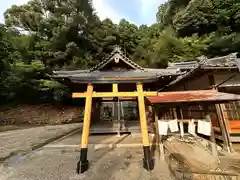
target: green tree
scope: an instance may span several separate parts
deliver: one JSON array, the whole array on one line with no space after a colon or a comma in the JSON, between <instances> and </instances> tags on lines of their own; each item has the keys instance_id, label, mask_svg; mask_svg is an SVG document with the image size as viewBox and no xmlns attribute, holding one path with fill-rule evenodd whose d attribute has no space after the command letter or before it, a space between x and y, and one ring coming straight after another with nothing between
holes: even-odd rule
<instances>
[{"instance_id":1,"label":"green tree","mask_svg":"<svg viewBox=\"0 0 240 180\"><path fill-rule=\"evenodd\" d=\"M42 60L45 65L53 67L60 67L66 64L70 64L70 62L76 54L78 56L83 56L84 52L89 47L85 47L87 39L85 30L86 28L86 24L93 19L93 11L90 0L52 0L48 1L42 0L33 0L22 6L13 6L5 12L5 19L7 26L13 27L17 27L28 32L29 34L38 38L38 43L35 49L38 55Z\"/></svg>"}]
</instances>

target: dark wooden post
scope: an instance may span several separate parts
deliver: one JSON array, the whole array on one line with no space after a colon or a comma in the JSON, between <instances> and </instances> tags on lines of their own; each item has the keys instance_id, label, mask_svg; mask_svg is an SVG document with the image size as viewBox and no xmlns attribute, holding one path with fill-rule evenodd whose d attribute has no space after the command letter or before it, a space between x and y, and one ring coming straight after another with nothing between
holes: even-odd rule
<instances>
[{"instance_id":1,"label":"dark wooden post","mask_svg":"<svg viewBox=\"0 0 240 180\"><path fill-rule=\"evenodd\" d=\"M100 115L101 117L101 103L100 99L97 99L96 106L96 121L99 122L100 122L100 117L101 119Z\"/></svg>"},{"instance_id":2,"label":"dark wooden post","mask_svg":"<svg viewBox=\"0 0 240 180\"><path fill-rule=\"evenodd\" d=\"M91 124L92 124L96 123L97 119L97 103L96 99L93 99L92 102L91 117Z\"/></svg>"},{"instance_id":3,"label":"dark wooden post","mask_svg":"<svg viewBox=\"0 0 240 180\"><path fill-rule=\"evenodd\" d=\"M218 158L218 156L216 142L215 136L212 124L211 125L211 134L210 138L212 151L212 155L216 158ZM210 122L212 122L211 118L209 114L208 114L204 117Z\"/></svg>"},{"instance_id":4,"label":"dark wooden post","mask_svg":"<svg viewBox=\"0 0 240 180\"><path fill-rule=\"evenodd\" d=\"M154 111L154 116L155 122L156 134L157 142L159 147L160 155L160 159L164 161L165 159L164 150L163 137L164 136L160 135L159 131L158 122L159 117L158 114L158 110L155 106Z\"/></svg>"}]
</instances>

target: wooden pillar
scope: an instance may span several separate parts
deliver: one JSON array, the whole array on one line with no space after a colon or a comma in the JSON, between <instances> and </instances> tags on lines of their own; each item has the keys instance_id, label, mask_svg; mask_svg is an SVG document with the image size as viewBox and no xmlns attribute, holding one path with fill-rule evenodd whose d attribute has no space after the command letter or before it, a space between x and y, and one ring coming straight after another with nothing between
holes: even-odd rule
<instances>
[{"instance_id":1,"label":"wooden pillar","mask_svg":"<svg viewBox=\"0 0 240 180\"><path fill-rule=\"evenodd\" d=\"M158 119L159 119L157 109L155 106L152 110L153 110L153 114L155 129L154 134L156 137L156 141L159 145L159 134Z\"/></svg>"},{"instance_id":2,"label":"wooden pillar","mask_svg":"<svg viewBox=\"0 0 240 180\"><path fill-rule=\"evenodd\" d=\"M92 124L96 122L97 120L97 103L96 99L93 99L92 101L91 116L91 120L90 121Z\"/></svg>"},{"instance_id":3,"label":"wooden pillar","mask_svg":"<svg viewBox=\"0 0 240 180\"><path fill-rule=\"evenodd\" d=\"M101 103L99 99L97 99L96 102L96 114L95 112L96 116L95 114L96 122L100 123L98 122L100 122L101 111L100 113Z\"/></svg>"},{"instance_id":4,"label":"wooden pillar","mask_svg":"<svg viewBox=\"0 0 240 180\"><path fill-rule=\"evenodd\" d=\"M205 118L210 122L211 122L211 134L210 138L212 151L212 155L216 158L218 159L218 155L216 143L215 136L212 124L212 122L211 118L209 114L206 114Z\"/></svg>"},{"instance_id":5,"label":"wooden pillar","mask_svg":"<svg viewBox=\"0 0 240 180\"><path fill-rule=\"evenodd\" d=\"M148 127L146 117L146 112L144 99L144 95L143 88L142 84L138 83L137 85L138 99L139 112L140 118L141 129L142 137L143 150L144 152L143 167L147 170L152 170L153 168L153 160L150 151L150 147L148 131Z\"/></svg>"},{"instance_id":6,"label":"wooden pillar","mask_svg":"<svg viewBox=\"0 0 240 180\"><path fill-rule=\"evenodd\" d=\"M87 159L88 145L88 141L90 126L91 115L92 101L93 88L92 84L88 84L87 90L87 94L86 98L85 107L84 118L82 135L81 146L80 159L78 163L77 164L77 174L85 172L87 169L88 171L89 163Z\"/></svg>"},{"instance_id":7,"label":"wooden pillar","mask_svg":"<svg viewBox=\"0 0 240 180\"><path fill-rule=\"evenodd\" d=\"M116 122L118 123L118 102L117 98L114 98L113 107L113 120L112 118L113 123L117 123Z\"/></svg>"},{"instance_id":8,"label":"wooden pillar","mask_svg":"<svg viewBox=\"0 0 240 180\"><path fill-rule=\"evenodd\" d=\"M112 123L114 123L114 127L116 122L117 132L118 136L120 136L121 128L121 126L120 115L121 117L120 110L119 97L114 97L114 119L112 120L116 121ZM112 91L113 93L117 93L118 91L118 84L112 84Z\"/></svg>"},{"instance_id":9,"label":"wooden pillar","mask_svg":"<svg viewBox=\"0 0 240 180\"><path fill-rule=\"evenodd\" d=\"M216 108L218 119L222 135L224 144L224 148L229 152L233 152L232 144L230 138L229 132L225 121L224 120L221 106L220 104L216 104L215 106Z\"/></svg>"},{"instance_id":10,"label":"wooden pillar","mask_svg":"<svg viewBox=\"0 0 240 180\"><path fill-rule=\"evenodd\" d=\"M164 136L160 135L159 131L158 122L159 117L158 116L158 111L156 110L158 110L155 106L154 111L154 117L155 121L156 133L155 131L156 135L155 133L157 141L157 142L159 146L160 155L160 159L164 161L165 159L164 150L163 137Z\"/></svg>"},{"instance_id":11,"label":"wooden pillar","mask_svg":"<svg viewBox=\"0 0 240 180\"><path fill-rule=\"evenodd\" d=\"M121 120L121 116L120 107L121 109L119 99L119 97L117 103L116 101L117 105L117 120L119 125L118 126L118 136L122 135L121 134L122 125Z\"/></svg>"}]
</instances>

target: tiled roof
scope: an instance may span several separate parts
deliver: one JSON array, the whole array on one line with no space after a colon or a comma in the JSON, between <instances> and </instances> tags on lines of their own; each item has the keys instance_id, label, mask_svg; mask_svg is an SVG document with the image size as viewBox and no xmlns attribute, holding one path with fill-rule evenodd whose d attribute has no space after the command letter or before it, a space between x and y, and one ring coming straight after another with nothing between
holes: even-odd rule
<instances>
[{"instance_id":1,"label":"tiled roof","mask_svg":"<svg viewBox=\"0 0 240 180\"><path fill-rule=\"evenodd\" d=\"M189 61L187 62L172 63L169 63L167 69L177 69L186 70L191 69L197 66L198 64L198 62L196 61Z\"/></svg>"},{"instance_id":2,"label":"tiled roof","mask_svg":"<svg viewBox=\"0 0 240 180\"><path fill-rule=\"evenodd\" d=\"M223 67L230 68L237 68L237 53L233 53L226 56L219 57L207 59L207 58L203 56L198 59L201 61L190 61L186 62L170 63L169 62L167 70L168 69L175 69L188 70L193 69L197 67L199 66L197 65L201 65L201 68L225 68Z\"/></svg>"},{"instance_id":3,"label":"tiled roof","mask_svg":"<svg viewBox=\"0 0 240 180\"><path fill-rule=\"evenodd\" d=\"M226 56L219 57L208 59L202 64L201 63L202 67L236 67L237 65L236 66L237 53L233 53L231 54L230 54Z\"/></svg>"},{"instance_id":4,"label":"tiled roof","mask_svg":"<svg viewBox=\"0 0 240 180\"><path fill-rule=\"evenodd\" d=\"M53 77L58 78L67 78L71 80L71 81L84 82L88 81L95 82L105 81L113 81L120 80L122 81L127 80L125 81L137 80L156 79L163 76L175 76L180 74L177 70L157 69L158 70L150 69L144 69L144 71L137 70L123 71L97 71L89 72L91 71L86 72L82 72L74 71L61 73L63 72L60 71L54 73Z\"/></svg>"},{"instance_id":5,"label":"tiled roof","mask_svg":"<svg viewBox=\"0 0 240 180\"><path fill-rule=\"evenodd\" d=\"M226 56L219 57L208 59L207 58L203 56L198 59L200 60L199 62L195 61L185 62L168 64L171 65L166 69L174 69L178 68L182 70L187 70L188 67L189 69L190 70L186 72L178 77L163 88L158 91L160 91L166 88L178 83L184 79L185 79L191 76L197 71L201 69L223 69L221 68L228 69L233 69L231 68L238 69L236 68L240 67L240 61L237 57L237 53L233 53ZM182 69L178 67L183 67Z\"/></svg>"}]
</instances>

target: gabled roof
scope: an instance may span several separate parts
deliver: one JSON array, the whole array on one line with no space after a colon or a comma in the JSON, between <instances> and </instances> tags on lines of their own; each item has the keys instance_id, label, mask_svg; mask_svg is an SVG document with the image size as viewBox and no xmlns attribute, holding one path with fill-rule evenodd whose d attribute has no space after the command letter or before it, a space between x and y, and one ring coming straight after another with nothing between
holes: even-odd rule
<instances>
[{"instance_id":1,"label":"gabled roof","mask_svg":"<svg viewBox=\"0 0 240 180\"><path fill-rule=\"evenodd\" d=\"M155 81L162 77L167 76L171 77L172 76L176 76L181 75L184 73L178 70L180 69L162 69L144 68L138 65L125 56L121 51L120 48L115 48L113 52L111 53L109 57L97 65L90 69L85 70L65 71L54 71L52 77L60 79L62 78L66 78L70 80L71 82L80 83L107 83L136 82L136 81L143 82L150 82ZM131 67L131 69L125 70L100 71L104 66L113 61L122 61L126 64Z\"/></svg>"},{"instance_id":2,"label":"gabled roof","mask_svg":"<svg viewBox=\"0 0 240 180\"><path fill-rule=\"evenodd\" d=\"M136 70L144 71L144 68L140 66L134 62L132 61L124 55L121 51L119 47L116 47L110 55L110 56L92 68L91 67L90 72L102 69L104 67L109 63L112 61L116 61L117 59L117 61L121 60L122 61L131 67Z\"/></svg>"}]
</instances>

